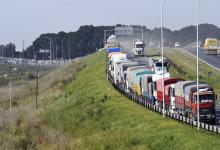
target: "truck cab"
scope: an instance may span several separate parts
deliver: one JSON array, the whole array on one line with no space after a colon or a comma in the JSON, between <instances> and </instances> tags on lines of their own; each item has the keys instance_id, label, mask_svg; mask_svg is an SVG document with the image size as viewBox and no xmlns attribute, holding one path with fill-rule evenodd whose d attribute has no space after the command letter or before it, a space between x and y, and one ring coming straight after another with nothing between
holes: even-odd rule
<instances>
[{"instance_id":1,"label":"truck cab","mask_svg":"<svg viewBox=\"0 0 220 150\"><path fill-rule=\"evenodd\" d=\"M143 41L144 40L134 40L133 43L133 52L136 58L136 56L144 56L144 51L145 45Z\"/></svg>"},{"instance_id":2,"label":"truck cab","mask_svg":"<svg viewBox=\"0 0 220 150\"><path fill-rule=\"evenodd\" d=\"M214 91L209 91L205 89L200 89L199 92L199 113L200 119L202 122L206 122L215 123L216 118L215 107L215 96L216 98ZM197 120L197 92L194 92L193 95L192 99L193 111L194 120Z\"/></svg>"},{"instance_id":3,"label":"truck cab","mask_svg":"<svg viewBox=\"0 0 220 150\"><path fill-rule=\"evenodd\" d=\"M213 38L207 38L205 41L204 47L205 51L205 54L210 55L217 55L218 47L218 40Z\"/></svg>"},{"instance_id":4,"label":"truck cab","mask_svg":"<svg viewBox=\"0 0 220 150\"><path fill-rule=\"evenodd\" d=\"M168 67L168 61L166 60L164 60L163 65L164 63L163 67L164 66L162 71L162 60L157 60L159 61L155 61L153 65L153 67L155 71L156 74L159 74L168 73L168 69L169 65Z\"/></svg>"}]
</instances>

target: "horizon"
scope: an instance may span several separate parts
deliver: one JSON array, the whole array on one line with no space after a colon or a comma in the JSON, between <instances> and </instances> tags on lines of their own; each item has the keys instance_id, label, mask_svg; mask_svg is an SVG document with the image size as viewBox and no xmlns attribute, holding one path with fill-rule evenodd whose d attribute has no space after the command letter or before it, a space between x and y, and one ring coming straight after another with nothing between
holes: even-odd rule
<instances>
[{"instance_id":1,"label":"horizon","mask_svg":"<svg viewBox=\"0 0 220 150\"><path fill-rule=\"evenodd\" d=\"M87 26L91 25L95 27L104 26L112 26L114 27L118 24L114 25L97 25L89 24L87 25L83 25L79 26L76 30L72 31L61 31L55 32L41 33L39 36L35 37L34 41L31 42L33 42L43 34L58 34L60 32L70 33L71 32L77 32L81 26ZM172 29L165 26L162 28L166 29L167 29L173 32L175 31L179 31L184 28L186 28L192 26L196 26L194 25L189 25L182 27L178 29ZM146 26L142 25L136 25L132 24L134 25L128 25L122 24L120 25L131 26L143 26L147 28L145 29L150 29L151 31L155 29L161 28L162 27L156 27L150 28ZM22 48L20 48L18 49L16 44L12 42L9 42L4 44L8 44L11 43L15 44L16 48L16 51L21 52L22 50ZM199 27L201 25L205 25L205 24L209 25L213 25L217 27L218 28L220 28L220 26L218 26L214 24L205 23L201 23L200 25L199 23ZM32 45L31 43L30 45L26 46L25 45L25 49Z\"/></svg>"}]
</instances>

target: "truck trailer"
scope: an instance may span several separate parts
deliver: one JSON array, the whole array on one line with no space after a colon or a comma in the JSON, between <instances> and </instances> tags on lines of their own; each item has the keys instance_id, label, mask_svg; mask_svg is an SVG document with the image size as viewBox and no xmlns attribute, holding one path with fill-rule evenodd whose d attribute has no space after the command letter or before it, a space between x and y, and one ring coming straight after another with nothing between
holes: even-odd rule
<instances>
[{"instance_id":1,"label":"truck trailer","mask_svg":"<svg viewBox=\"0 0 220 150\"><path fill-rule=\"evenodd\" d=\"M173 84L177 83L177 82L182 80L183 79L175 78L164 78L164 93L165 106L166 108L170 108L170 103L171 105L170 98L170 88L171 84ZM156 81L156 93L157 91L156 101L158 102L159 106L162 106L163 102L163 89L162 85L163 81L162 79L160 79Z\"/></svg>"}]
</instances>

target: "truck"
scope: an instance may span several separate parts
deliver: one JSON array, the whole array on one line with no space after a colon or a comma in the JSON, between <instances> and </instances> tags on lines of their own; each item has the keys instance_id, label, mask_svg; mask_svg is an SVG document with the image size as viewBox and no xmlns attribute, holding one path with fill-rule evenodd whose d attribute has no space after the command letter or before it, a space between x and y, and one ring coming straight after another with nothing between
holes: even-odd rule
<instances>
[{"instance_id":1,"label":"truck","mask_svg":"<svg viewBox=\"0 0 220 150\"><path fill-rule=\"evenodd\" d=\"M164 73L164 74L168 72L169 70L169 66L168 59L166 58L164 58L163 63L164 68L163 69L165 70L162 70L162 61L161 57L151 57L153 58L149 58L149 66L153 67L155 72L155 74L160 74Z\"/></svg>"},{"instance_id":2,"label":"truck","mask_svg":"<svg viewBox=\"0 0 220 150\"><path fill-rule=\"evenodd\" d=\"M197 82L191 81L180 81L182 82L178 82L171 86L172 87L170 91L171 95L171 102L173 98L175 102L175 110L180 114L184 116L186 116L192 119L197 120L197 95L199 95L199 110L200 112L199 117L202 122L213 123L215 123L216 118L215 109L215 104L216 96L214 91L212 87L206 83L199 83L199 90L197 94Z\"/></svg>"},{"instance_id":3,"label":"truck","mask_svg":"<svg viewBox=\"0 0 220 150\"><path fill-rule=\"evenodd\" d=\"M150 102L151 104L155 104L155 98L153 98L153 93L151 92L153 88L152 84L150 83L154 82L152 80L152 76L154 75L150 74L147 74L143 76L140 78L140 90L143 98L147 99L149 103Z\"/></svg>"},{"instance_id":4,"label":"truck","mask_svg":"<svg viewBox=\"0 0 220 150\"><path fill-rule=\"evenodd\" d=\"M206 56L207 55L217 55L218 46L218 42L217 39L211 38L207 38L205 41L204 48Z\"/></svg>"},{"instance_id":5,"label":"truck","mask_svg":"<svg viewBox=\"0 0 220 150\"><path fill-rule=\"evenodd\" d=\"M180 42L175 42L174 46L175 48L179 48L180 46Z\"/></svg>"},{"instance_id":6,"label":"truck","mask_svg":"<svg viewBox=\"0 0 220 150\"><path fill-rule=\"evenodd\" d=\"M133 43L133 49L132 50L135 57L138 56L144 56L144 51L145 45L143 40L134 40Z\"/></svg>"},{"instance_id":7,"label":"truck","mask_svg":"<svg viewBox=\"0 0 220 150\"><path fill-rule=\"evenodd\" d=\"M111 77L115 80L116 80L116 76L115 67L116 63L119 62L127 60L127 54L122 53L120 54L115 54L111 56L109 63L109 68Z\"/></svg>"}]
</instances>

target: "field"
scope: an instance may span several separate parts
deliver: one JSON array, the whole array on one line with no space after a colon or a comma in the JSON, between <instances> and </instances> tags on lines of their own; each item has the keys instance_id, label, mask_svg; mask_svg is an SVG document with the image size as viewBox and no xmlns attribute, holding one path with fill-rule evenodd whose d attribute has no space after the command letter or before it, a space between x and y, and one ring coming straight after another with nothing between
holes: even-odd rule
<instances>
[{"instance_id":1,"label":"field","mask_svg":"<svg viewBox=\"0 0 220 150\"><path fill-rule=\"evenodd\" d=\"M105 52L101 51L89 57L84 61L72 65L65 69L66 73L63 77L71 72L73 77L65 81L59 90L55 95L50 91L46 92L52 96L44 97L41 101L40 109L34 111L28 115L22 115L7 127L1 128L0 137L0 149L5 149L6 145L8 146L24 149L30 149L34 148L41 149L103 149L150 149L154 150L179 149L220 149L220 140L218 135L213 134L202 131L198 132L196 128L192 128L186 125L183 125L173 120L167 118L163 118L159 115L144 108L129 100L114 89L110 83L106 80L105 71ZM54 91L54 86L51 90ZM68 71L72 68L72 71Z\"/></svg>"},{"instance_id":2,"label":"field","mask_svg":"<svg viewBox=\"0 0 220 150\"><path fill-rule=\"evenodd\" d=\"M165 51L165 55L169 60L171 65L170 72L173 77L177 77L188 80L192 80L196 81L196 59L192 56L188 54L182 49L178 48L179 49L170 48L166 48ZM200 61L199 62L199 80L205 82L206 82L213 86L218 97L220 96L220 79L219 81L220 76L220 72L212 68L206 64ZM147 49L145 52L145 54L151 56L156 55L160 55L160 51L157 49ZM218 102L220 102L219 99Z\"/></svg>"},{"instance_id":3,"label":"field","mask_svg":"<svg viewBox=\"0 0 220 150\"><path fill-rule=\"evenodd\" d=\"M6 109L9 107L10 89L10 68L11 68L11 79L12 95L13 105L17 105L22 102L28 99L33 98L36 92L36 80L37 70L39 70L39 74L42 79L44 78L46 74L48 74L57 68L53 67L43 67L19 65L11 65L11 67L10 66L10 64L0 64L0 69L1 67L0 74L0 110L2 109Z\"/></svg>"}]
</instances>

